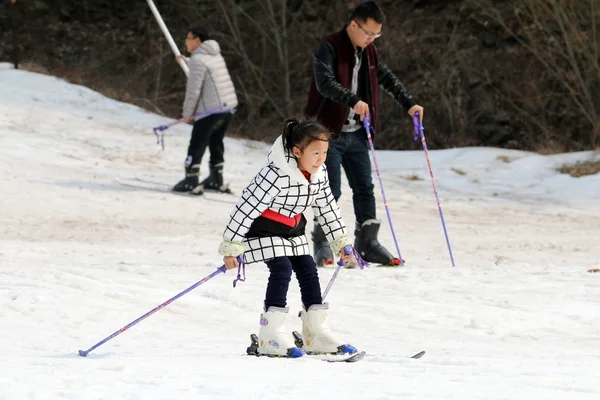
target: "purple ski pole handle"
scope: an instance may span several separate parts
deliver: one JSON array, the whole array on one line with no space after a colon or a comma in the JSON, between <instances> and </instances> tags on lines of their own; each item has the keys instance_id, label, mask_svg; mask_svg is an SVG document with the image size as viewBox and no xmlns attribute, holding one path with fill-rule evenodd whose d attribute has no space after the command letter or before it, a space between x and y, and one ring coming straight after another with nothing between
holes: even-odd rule
<instances>
[{"instance_id":1,"label":"purple ski pole handle","mask_svg":"<svg viewBox=\"0 0 600 400\"><path fill-rule=\"evenodd\" d=\"M425 153L426 159L432 182L433 189L435 196L441 220L446 241L452 265L454 268L455 264L444 218L440 201L435 182L435 180L430 160L428 149L425 138L424 133L424 129L419 117L419 113L418 111L413 115L413 120L415 133L414 140L416 140L420 136L423 147Z\"/></svg>"},{"instance_id":2,"label":"purple ski pole handle","mask_svg":"<svg viewBox=\"0 0 600 400\"><path fill-rule=\"evenodd\" d=\"M375 151L371 133L371 128L370 121L369 117L365 115L363 121L364 127L366 131L368 140L370 147L376 171L380 186L388 221L394 242L398 256L399 261L400 265L404 265L405 261L402 257L394 229L384 188L383 183L375 154Z\"/></svg>"},{"instance_id":3,"label":"purple ski pole handle","mask_svg":"<svg viewBox=\"0 0 600 400\"><path fill-rule=\"evenodd\" d=\"M344 254L347 255L353 254L354 250L352 246L351 245L347 245L342 249L344 250ZM345 266L346 263L344 262L342 257L341 256L337 263L339 267L340 266Z\"/></svg>"},{"instance_id":4,"label":"purple ski pole handle","mask_svg":"<svg viewBox=\"0 0 600 400\"><path fill-rule=\"evenodd\" d=\"M112 339L143 320L168 305L172 302L219 274L226 272L226 267L223 265L212 273L193 285L153 309L115 332L86 350L79 350L78 353L80 356L85 357L92 351L98 347Z\"/></svg>"},{"instance_id":5,"label":"purple ski pole handle","mask_svg":"<svg viewBox=\"0 0 600 400\"><path fill-rule=\"evenodd\" d=\"M423 136L423 129L424 129L421 123L418 111L414 113L413 120L414 130L415 132L413 138L414 142L418 140L419 136Z\"/></svg>"}]
</instances>

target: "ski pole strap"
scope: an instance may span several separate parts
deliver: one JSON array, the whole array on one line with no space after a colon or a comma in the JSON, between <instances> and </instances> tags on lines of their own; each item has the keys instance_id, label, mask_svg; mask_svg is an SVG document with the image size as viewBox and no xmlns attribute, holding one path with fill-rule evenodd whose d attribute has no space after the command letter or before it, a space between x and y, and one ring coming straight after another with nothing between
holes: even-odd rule
<instances>
[{"instance_id":1,"label":"ski pole strap","mask_svg":"<svg viewBox=\"0 0 600 400\"><path fill-rule=\"evenodd\" d=\"M164 139L165 131L172 126L183 122L183 118L177 120L165 125L161 125L153 128L153 131L157 139L157 144L161 144L162 150L166 149L165 148L164 143ZM203 112L199 112L194 114L190 117L191 120L195 120L202 116L206 116L216 114L223 114L228 113L233 114L236 112L236 108L225 110L223 109L227 107L227 103L223 103L220 107L208 110ZM161 132L160 136L157 132Z\"/></svg>"},{"instance_id":2,"label":"ski pole strap","mask_svg":"<svg viewBox=\"0 0 600 400\"><path fill-rule=\"evenodd\" d=\"M233 287L235 288L238 281L242 281L243 283L246 279L245 268L245 263L243 257L241 255L237 257L238 265L238 271L236 279L234 279L233 283Z\"/></svg>"},{"instance_id":3,"label":"ski pole strap","mask_svg":"<svg viewBox=\"0 0 600 400\"><path fill-rule=\"evenodd\" d=\"M352 252L355 258L360 269L362 270L365 268L366 268L370 267L369 263L363 260L359 253L357 251L353 246L352 248Z\"/></svg>"},{"instance_id":4,"label":"ski pole strap","mask_svg":"<svg viewBox=\"0 0 600 400\"><path fill-rule=\"evenodd\" d=\"M161 144L162 149L163 151L165 147L164 144L164 131L170 127L178 123L182 122L182 119L180 119L166 125L161 125L157 127L153 128L153 132L155 135L157 140L156 144ZM156 132L158 131L162 133L160 135Z\"/></svg>"}]
</instances>

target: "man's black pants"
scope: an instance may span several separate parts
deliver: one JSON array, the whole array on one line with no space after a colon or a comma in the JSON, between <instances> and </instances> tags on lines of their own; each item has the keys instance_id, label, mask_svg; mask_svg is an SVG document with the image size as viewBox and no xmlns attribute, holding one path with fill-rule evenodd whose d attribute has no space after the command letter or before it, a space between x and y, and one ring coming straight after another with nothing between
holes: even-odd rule
<instances>
[{"instance_id":1,"label":"man's black pants","mask_svg":"<svg viewBox=\"0 0 600 400\"><path fill-rule=\"evenodd\" d=\"M188 163L191 156L191 162L189 165L201 164L202 158L208 146L210 153L209 165L214 166L224 162L224 146L223 141L225 133L232 118L232 114L228 113L214 114L198 120L194 123L191 137L188 149Z\"/></svg>"}]
</instances>

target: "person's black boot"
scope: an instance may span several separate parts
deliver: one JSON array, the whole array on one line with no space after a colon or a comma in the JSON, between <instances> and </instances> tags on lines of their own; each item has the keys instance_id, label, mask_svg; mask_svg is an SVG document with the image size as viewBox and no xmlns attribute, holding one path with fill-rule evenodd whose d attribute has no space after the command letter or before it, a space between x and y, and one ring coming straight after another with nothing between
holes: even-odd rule
<instances>
[{"instance_id":1,"label":"person's black boot","mask_svg":"<svg viewBox=\"0 0 600 400\"><path fill-rule=\"evenodd\" d=\"M190 166L186 168L185 172L185 178L176 184L172 189L172 191L179 192L187 192L198 195L198 194L202 194L202 189L199 185L200 165L196 164Z\"/></svg>"},{"instance_id":2,"label":"person's black boot","mask_svg":"<svg viewBox=\"0 0 600 400\"><path fill-rule=\"evenodd\" d=\"M223 184L223 164L216 165L209 165L209 176L202 181L201 184L205 189L214 190L218 190Z\"/></svg>"},{"instance_id":3,"label":"person's black boot","mask_svg":"<svg viewBox=\"0 0 600 400\"><path fill-rule=\"evenodd\" d=\"M361 224L356 223L354 247L365 261L372 263L380 264L386 266L395 266L401 264L400 260L394 256L382 245L378 241L378 232L381 224L380 220L370 219Z\"/></svg>"},{"instance_id":4,"label":"person's black boot","mask_svg":"<svg viewBox=\"0 0 600 400\"><path fill-rule=\"evenodd\" d=\"M333 254L328 241L326 238L325 234L319 224L315 220L314 228L312 233L313 247L313 252L315 261L318 267L321 267L325 265L334 265L334 259Z\"/></svg>"},{"instance_id":5,"label":"person's black boot","mask_svg":"<svg viewBox=\"0 0 600 400\"><path fill-rule=\"evenodd\" d=\"M209 176L203 180L200 184L204 189L209 190L227 193L232 193L228 186L224 184L223 173L223 163L215 165L209 165Z\"/></svg>"}]
</instances>

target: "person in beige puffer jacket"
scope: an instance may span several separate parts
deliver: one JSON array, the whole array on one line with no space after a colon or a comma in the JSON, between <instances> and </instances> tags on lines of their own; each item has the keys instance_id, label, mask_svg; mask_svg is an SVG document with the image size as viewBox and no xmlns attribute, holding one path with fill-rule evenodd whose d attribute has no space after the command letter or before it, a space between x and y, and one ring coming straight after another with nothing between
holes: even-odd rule
<instances>
[{"instance_id":1,"label":"person in beige puffer jacket","mask_svg":"<svg viewBox=\"0 0 600 400\"><path fill-rule=\"evenodd\" d=\"M199 28L190 28L187 33L185 43L187 51L192 55L188 58L179 55L187 64L190 70L187 83L182 115L185 122L194 124L185 162L185 178L173 187L173 191L180 192L187 192L198 195L206 190L229 191L223 180L224 148L223 139L226 131L238 102L234 86L223 57L218 42L209 39L209 35L203 30ZM210 152L209 169L209 176L199 183L200 165L207 146Z\"/></svg>"}]
</instances>

